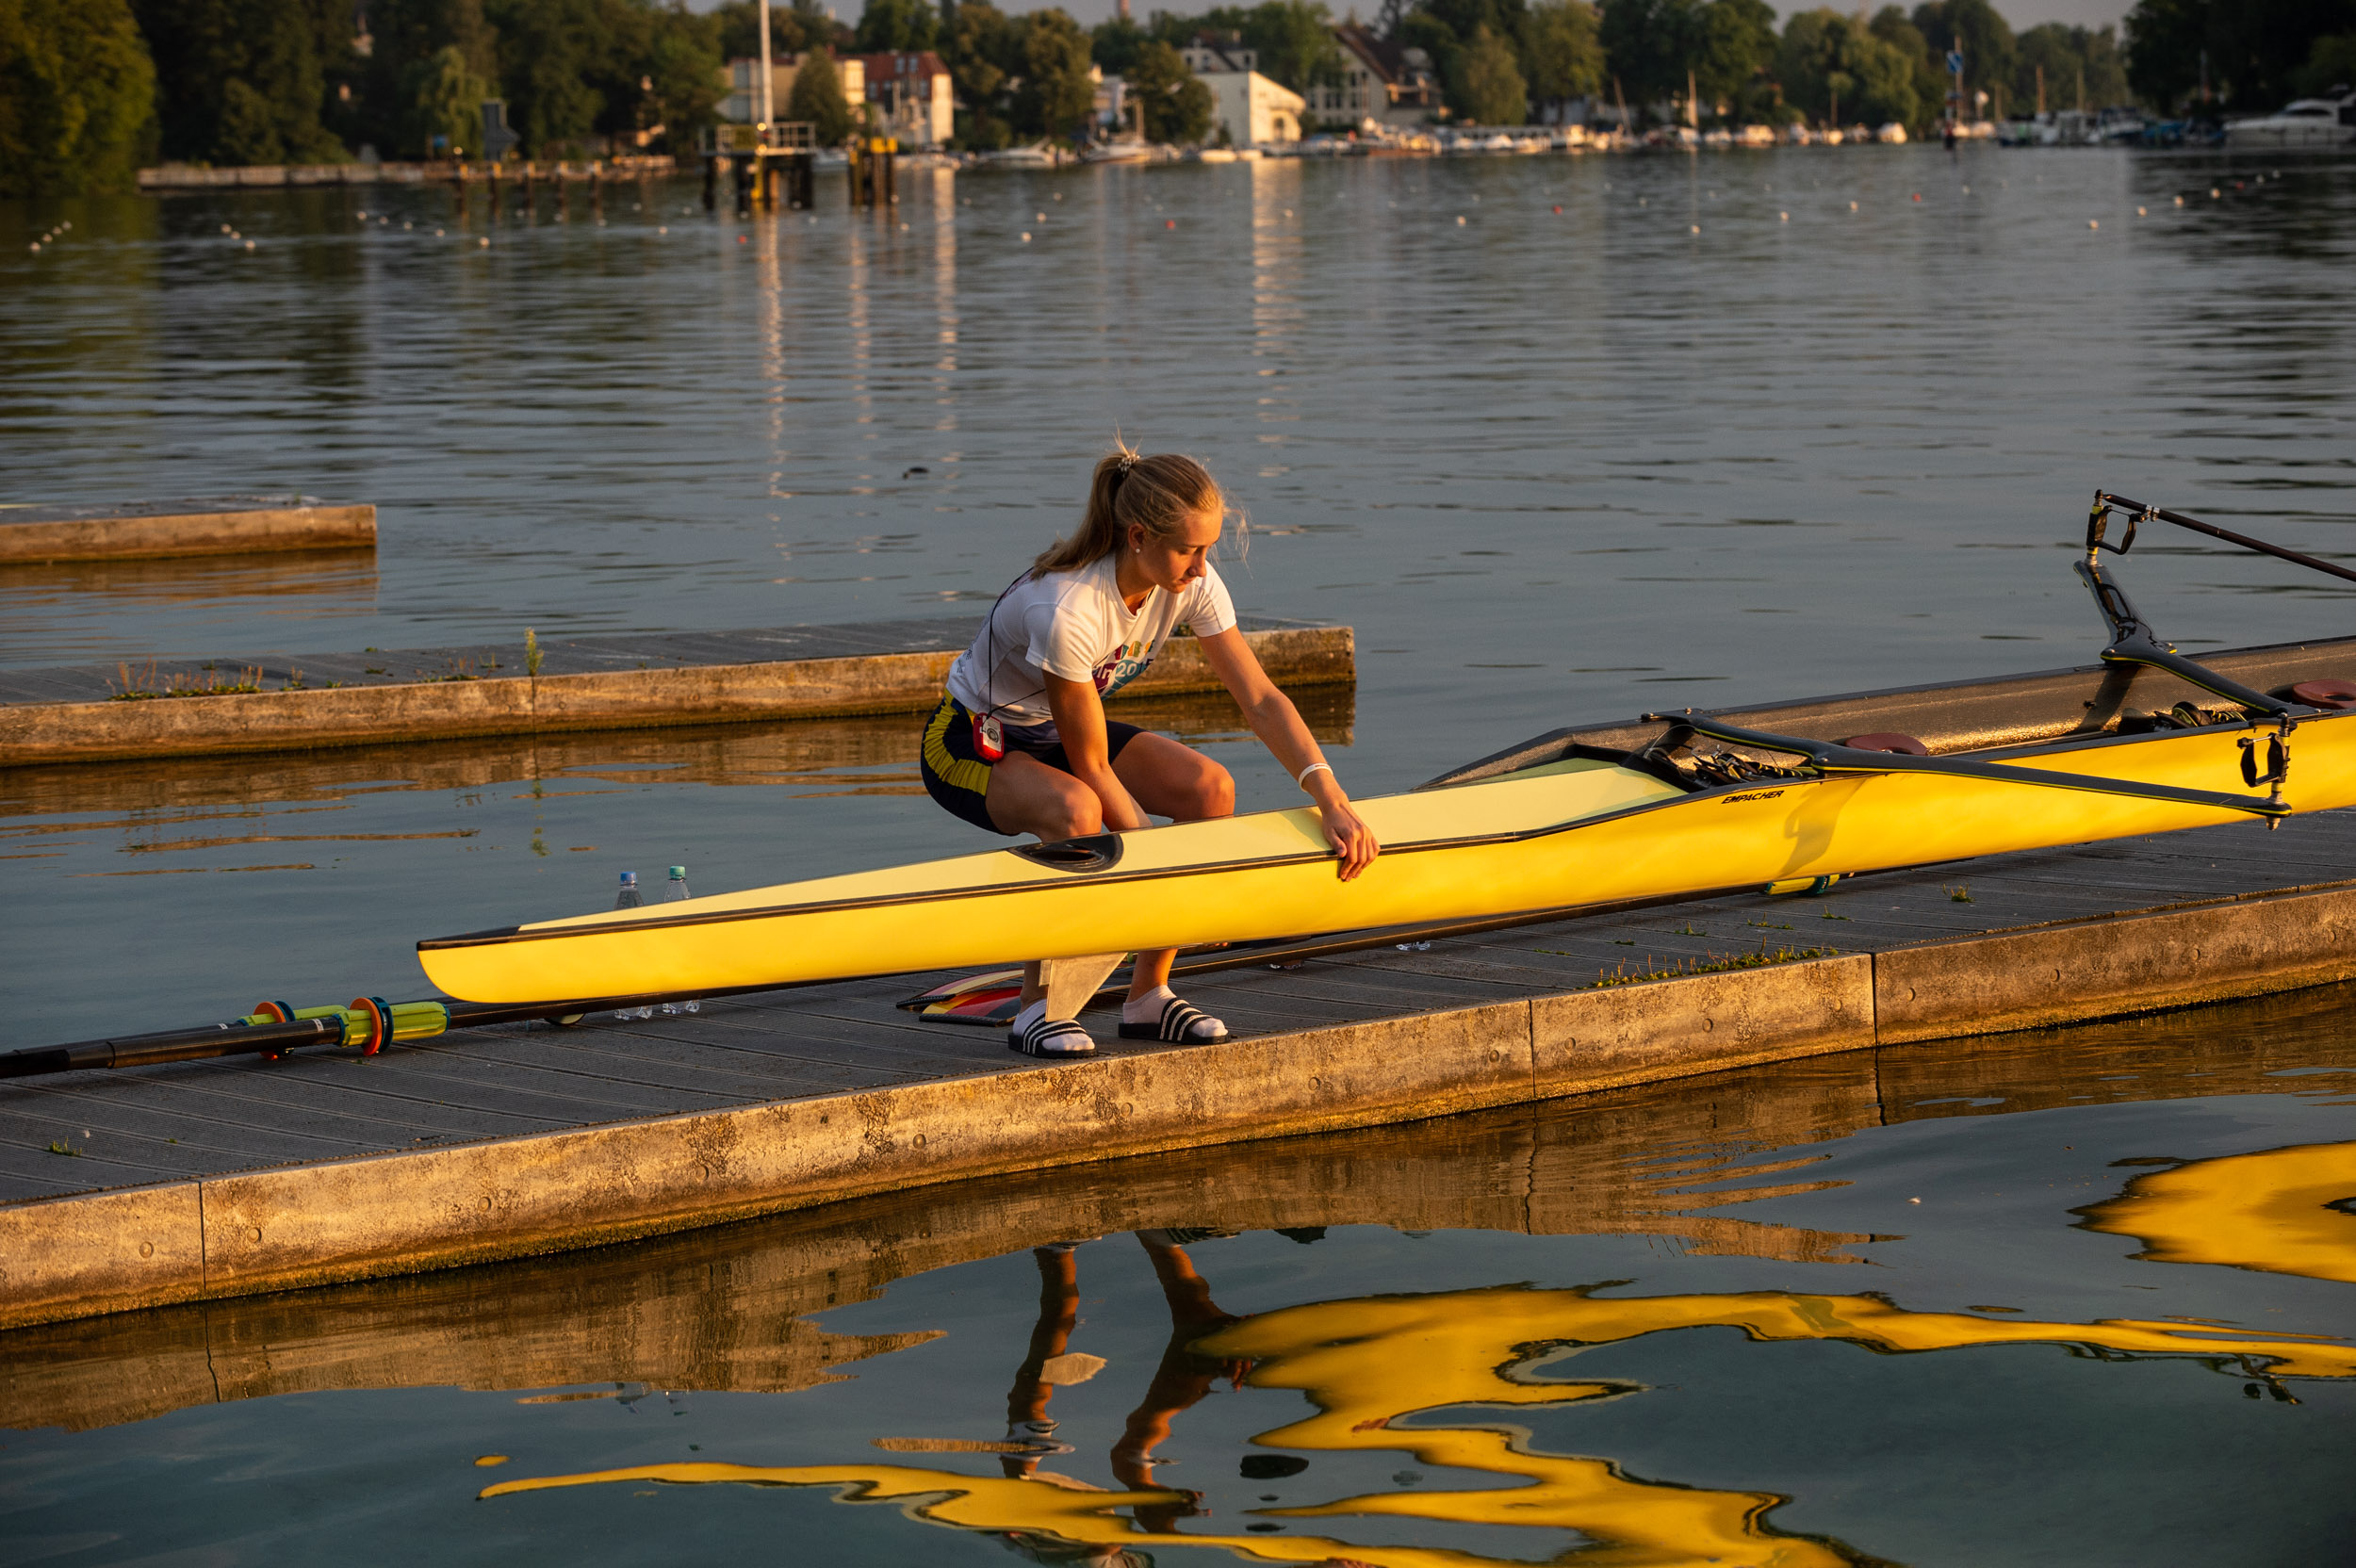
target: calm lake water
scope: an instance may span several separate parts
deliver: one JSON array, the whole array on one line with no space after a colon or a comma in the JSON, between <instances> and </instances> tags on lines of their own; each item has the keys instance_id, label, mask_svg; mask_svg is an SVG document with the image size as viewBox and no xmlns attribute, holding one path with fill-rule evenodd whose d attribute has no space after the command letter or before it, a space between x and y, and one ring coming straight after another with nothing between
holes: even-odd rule
<instances>
[{"instance_id":1,"label":"calm lake water","mask_svg":"<svg viewBox=\"0 0 2356 1568\"><path fill-rule=\"evenodd\" d=\"M1422 1568L1550 1561L1603 1565L2300 1565L2340 1561L2356 1515L2346 1462L2356 1429L2356 1046L2342 992L2319 991L2160 1019L1831 1057L1455 1120L1166 1156L917 1192L589 1253L0 1334L0 1533L12 1563L519 1562L675 1562L742 1555L801 1563L1365 1564Z\"/></svg>"},{"instance_id":2,"label":"calm lake water","mask_svg":"<svg viewBox=\"0 0 2356 1568\"><path fill-rule=\"evenodd\" d=\"M1356 626L1360 685L1303 699L1354 791L1395 790L1558 722L2085 662L2099 644L2065 551L2098 484L2340 558L2356 553L2356 164L1868 148L1699 157L1293 164L908 179L897 214L707 218L685 181L498 214L442 190L303 192L0 206L0 499L91 501L294 489L381 507L376 554L0 571L0 664L51 663L974 613L1074 514L1088 465L1115 433L1211 461L1252 525L1226 569L1245 610ZM2310 1564L2338 1558L2356 1521L2344 1462L2356 1429L2356 1102L2346 995L2332 990L2125 1024L1868 1053L1471 1119L957 1186L573 1256L0 1335L0 1532L9 1562L255 1561L663 1561L727 1551L820 1562L1481 1564ZM601 906L617 871L685 862L704 893L976 847L917 787L911 722L896 718L0 773L0 1047L210 1021L270 996L419 995L415 938ZM2159 627L2190 649L2348 631L2340 590L2262 563L2155 538L2119 570ZM1220 700L1132 708L1230 764L1249 809L1294 797Z\"/></svg>"},{"instance_id":3,"label":"calm lake water","mask_svg":"<svg viewBox=\"0 0 2356 1568\"><path fill-rule=\"evenodd\" d=\"M1226 568L1244 609L1355 625L1361 684L1330 727L1357 793L1388 792L1563 721L2079 662L2099 644L2064 551L2097 484L2343 556L2356 507L2356 162L1858 148L1699 156L1296 163L908 178L895 215L852 220L830 185L816 214L707 218L690 181L652 184L523 216L440 189L231 193L0 206L0 499L80 501L293 490L379 504L378 553L0 570L0 662L22 666L172 655L396 647L498 637L971 614L1075 514L1088 465L1114 434L1208 459L1252 524ZM972 832L916 795L910 735L865 728L850 741L779 738L790 765L712 763L712 741L641 736L537 747L424 746L334 758L0 775L2 1045L206 1021L270 995L416 994L415 937L601 906L618 871L685 862L699 893L973 848ZM2152 539L2120 571L2160 628L2191 649L2348 630L2342 588L2185 541ZM1221 746L1251 809L1295 797L1249 739ZM1233 714L1210 711L1186 732L1236 739Z\"/></svg>"}]
</instances>

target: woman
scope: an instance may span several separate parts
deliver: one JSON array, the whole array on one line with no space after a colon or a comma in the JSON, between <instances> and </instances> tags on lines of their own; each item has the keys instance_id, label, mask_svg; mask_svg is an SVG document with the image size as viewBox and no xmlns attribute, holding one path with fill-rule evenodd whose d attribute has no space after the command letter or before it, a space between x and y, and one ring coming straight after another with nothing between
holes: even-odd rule
<instances>
[{"instance_id":1,"label":"woman","mask_svg":"<svg viewBox=\"0 0 2356 1568\"><path fill-rule=\"evenodd\" d=\"M1316 803L1343 880L1354 878L1380 852L1374 835L1358 817L1290 700L1272 685L1236 627L1233 603L1209 558L1222 532L1226 501L1207 469L1188 456L1139 454L1123 447L1097 465L1080 530L1048 549L998 599L973 646L951 667L944 697L924 729L921 769L929 794L956 816L1001 835L1034 834L1043 841L1150 826L1148 812L1183 822L1227 816L1234 810L1234 781L1220 765L1175 741L1104 718L1103 700L1144 672L1176 627L1186 626L1259 738ZM1174 996L1168 985L1174 950L1137 954L1120 1036L1196 1044L1225 1038L1225 1025ZM1037 964L1026 967L1022 1006L1009 1031L1009 1048L1036 1056L1070 1057L1092 1053L1095 1044L1074 1019L1048 1019Z\"/></svg>"}]
</instances>

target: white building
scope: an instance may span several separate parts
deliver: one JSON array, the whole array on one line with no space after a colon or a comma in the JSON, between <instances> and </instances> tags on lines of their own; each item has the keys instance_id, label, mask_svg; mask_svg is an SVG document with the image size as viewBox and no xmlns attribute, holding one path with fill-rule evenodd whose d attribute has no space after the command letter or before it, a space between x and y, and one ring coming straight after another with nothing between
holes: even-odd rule
<instances>
[{"instance_id":1,"label":"white building","mask_svg":"<svg viewBox=\"0 0 2356 1568\"><path fill-rule=\"evenodd\" d=\"M1255 71L1255 52L1200 37L1180 52L1187 66L1212 93L1214 102L1209 138L1242 149L1300 140L1305 99Z\"/></svg>"}]
</instances>

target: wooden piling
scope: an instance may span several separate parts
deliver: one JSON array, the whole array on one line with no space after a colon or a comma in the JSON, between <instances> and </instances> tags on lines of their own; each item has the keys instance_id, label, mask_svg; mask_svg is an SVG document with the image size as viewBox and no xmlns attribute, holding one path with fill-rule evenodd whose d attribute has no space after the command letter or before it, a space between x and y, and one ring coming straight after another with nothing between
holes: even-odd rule
<instances>
[{"instance_id":1,"label":"wooden piling","mask_svg":"<svg viewBox=\"0 0 2356 1568\"><path fill-rule=\"evenodd\" d=\"M854 207L883 208L896 204L896 139L868 136L856 139L852 144L847 171L850 204Z\"/></svg>"}]
</instances>

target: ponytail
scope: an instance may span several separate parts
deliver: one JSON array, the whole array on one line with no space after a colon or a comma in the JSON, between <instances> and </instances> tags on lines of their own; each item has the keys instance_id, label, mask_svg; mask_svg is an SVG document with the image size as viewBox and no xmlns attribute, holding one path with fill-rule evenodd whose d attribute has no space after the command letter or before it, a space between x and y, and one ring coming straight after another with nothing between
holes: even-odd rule
<instances>
[{"instance_id":1,"label":"ponytail","mask_svg":"<svg viewBox=\"0 0 2356 1568\"><path fill-rule=\"evenodd\" d=\"M1117 550L1131 525L1141 525L1151 534L1164 539L1182 533L1189 520L1208 512L1224 514L1224 495L1207 468L1194 458L1177 454L1143 455L1117 441L1116 450L1100 461L1092 474L1086 511L1078 531L1039 554L1028 574L1032 580L1088 565Z\"/></svg>"}]
</instances>

